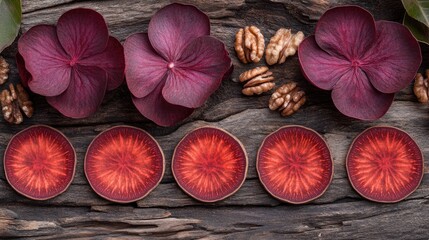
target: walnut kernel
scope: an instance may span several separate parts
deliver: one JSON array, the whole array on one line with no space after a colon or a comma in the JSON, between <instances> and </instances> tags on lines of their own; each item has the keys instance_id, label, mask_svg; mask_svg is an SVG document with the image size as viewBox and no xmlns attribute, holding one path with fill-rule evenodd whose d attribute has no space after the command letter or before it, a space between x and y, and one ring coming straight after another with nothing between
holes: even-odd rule
<instances>
[{"instance_id":1,"label":"walnut kernel","mask_svg":"<svg viewBox=\"0 0 429 240\"><path fill-rule=\"evenodd\" d=\"M17 99L19 106L24 114L29 118L32 117L34 110L33 105L30 99L28 94L25 90L21 84L17 84L16 87L18 93L17 94Z\"/></svg>"},{"instance_id":2,"label":"walnut kernel","mask_svg":"<svg viewBox=\"0 0 429 240\"><path fill-rule=\"evenodd\" d=\"M235 41L235 45L234 45L237 56L241 62L245 63L254 62L259 62L263 55L265 44L264 38L262 34L258 28L254 26L247 26L243 29L242 27L236 34Z\"/></svg>"},{"instance_id":3,"label":"walnut kernel","mask_svg":"<svg viewBox=\"0 0 429 240\"><path fill-rule=\"evenodd\" d=\"M8 74L10 69L9 70L9 65L4 58L0 56L0 85L4 84L6 82L8 78Z\"/></svg>"},{"instance_id":4,"label":"walnut kernel","mask_svg":"<svg viewBox=\"0 0 429 240\"><path fill-rule=\"evenodd\" d=\"M16 87L11 83L9 85L9 89L5 89L1 92L0 97L0 101L2 109L2 113L5 120L10 123L16 124L20 124L23 120L23 116L20 110L22 110L27 117L31 117L33 113L33 109L32 102L30 101L27 93L19 83Z\"/></svg>"},{"instance_id":5,"label":"walnut kernel","mask_svg":"<svg viewBox=\"0 0 429 240\"><path fill-rule=\"evenodd\" d=\"M282 116L289 116L295 113L306 101L305 92L299 89L299 88L295 82L291 82L283 85L277 89L275 91L272 95L269 101L269 106L270 110L278 110Z\"/></svg>"},{"instance_id":6,"label":"walnut kernel","mask_svg":"<svg viewBox=\"0 0 429 240\"><path fill-rule=\"evenodd\" d=\"M269 44L267 46L265 54L265 58L268 65L272 65L277 63L279 64L284 63L287 57L295 54L297 50L299 45L304 39L304 34L300 31L294 34L291 33L291 29L280 28L276 33L270 40Z\"/></svg>"},{"instance_id":7,"label":"walnut kernel","mask_svg":"<svg viewBox=\"0 0 429 240\"><path fill-rule=\"evenodd\" d=\"M274 79L271 71L269 71L268 67L264 66L262 67L257 67L242 73L239 77L240 82L246 82L243 87L242 92L243 94L248 96L261 94L270 90L275 86Z\"/></svg>"},{"instance_id":8,"label":"walnut kernel","mask_svg":"<svg viewBox=\"0 0 429 240\"><path fill-rule=\"evenodd\" d=\"M425 79L421 73L417 73L414 84L413 90L419 102L423 103L427 103L429 100L429 90L428 83L429 69L427 69L425 73L426 74L426 78Z\"/></svg>"}]
</instances>

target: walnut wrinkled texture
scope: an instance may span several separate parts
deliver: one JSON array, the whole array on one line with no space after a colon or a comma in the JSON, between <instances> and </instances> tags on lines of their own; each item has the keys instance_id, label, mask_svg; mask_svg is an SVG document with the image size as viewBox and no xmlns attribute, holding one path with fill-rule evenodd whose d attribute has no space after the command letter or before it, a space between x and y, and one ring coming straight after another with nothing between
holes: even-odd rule
<instances>
[{"instance_id":1,"label":"walnut wrinkled texture","mask_svg":"<svg viewBox=\"0 0 429 240\"><path fill-rule=\"evenodd\" d=\"M426 77L425 79L421 73L417 73L414 84L413 90L419 102L423 103L427 103L429 100L429 90L428 83L429 69L427 69L425 73Z\"/></svg>"},{"instance_id":2,"label":"walnut wrinkled texture","mask_svg":"<svg viewBox=\"0 0 429 240\"><path fill-rule=\"evenodd\" d=\"M271 71L269 71L268 67L264 66L262 67L257 67L242 73L239 77L240 82L246 82L243 87L242 92L245 95L250 96L255 95L259 95L265 92L269 91L275 86L274 79Z\"/></svg>"},{"instance_id":3,"label":"walnut wrinkled texture","mask_svg":"<svg viewBox=\"0 0 429 240\"><path fill-rule=\"evenodd\" d=\"M247 26L243 29L242 27L236 34L235 41L235 49L237 56L241 62L245 63L254 62L256 63L260 61L263 56L265 45L264 37L258 28L254 26Z\"/></svg>"},{"instance_id":4,"label":"walnut wrinkled texture","mask_svg":"<svg viewBox=\"0 0 429 240\"><path fill-rule=\"evenodd\" d=\"M10 69L9 70L9 65L4 58L0 56L0 85L4 84L6 82L8 78L8 74Z\"/></svg>"},{"instance_id":5,"label":"walnut wrinkled texture","mask_svg":"<svg viewBox=\"0 0 429 240\"><path fill-rule=\"evenodd\" d=\"M282 116L289 116L297 112L300 107L306 102L306 99L304 91L300 90L295 82L291 82L283 85L277 89L275 91L272 95L269 101L269 106L270 110L276 110L280 112Z\"/></svg>"},{"instance_id":6,"label":"walnut wrinkled texture","mask_svg":"<svg viewBox=\"0 0 429 240\"><path fill-rule=\"evenodd\" d=\"M17 84L16 86L18 94L17 95L17 99L19 106L24 114L29 118L31 118L33 114L34 111L33 104L30 99L28 94L25 90L21 84Z\"/></svg>"},{"instance_id":7,"label":"walnut wrinkled texture","mask_svg":"<svg viewBox=\"0 0 429 240\"><path fill-rule=\"evenodd\" d=\"M10 123L15 124L19 124L23 122L23 116L21 110L27 117L31 117L33 114L33 107L32 103L29 99L28 93L24 89L21 84L17 84L16 87L11 83L9 85L9 89L5 89L1 92L0 97L0 101L2 108L2 113L5 120Z\"/></svg>"},{"instance_id":8,"label":"walnut wrinkled texture","mask_svg":"<svg viewBox=\"0 0 429 240\"><path fill-rule=\"evenodd\" d=\"M291 29L280 28L276 33L270 40L269 44L267 46L265 53L265 58L268 65L272 65L277 63L281 64L285 62L286 58L295 54L300 44L304 38L304 34L300 31L292 35Z\"/></svg>"}]
</instances>

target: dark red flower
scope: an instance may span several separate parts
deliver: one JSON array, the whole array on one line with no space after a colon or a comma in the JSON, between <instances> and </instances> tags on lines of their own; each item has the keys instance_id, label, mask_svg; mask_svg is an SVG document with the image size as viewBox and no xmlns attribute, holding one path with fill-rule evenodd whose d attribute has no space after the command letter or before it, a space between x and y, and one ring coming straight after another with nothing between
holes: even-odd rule
<instances>
[{"instance_id":1,"label":"dark red flower","mask_svg":"<svg viewBox=\"0 0 429 240\"><path fill-rule=\"evenodd\" d=\"M112 90L118 87L124 81L124 62L123 47L117 39L110 37L104 18L94 10L80 8L71 10L63 14L59 19L56 26L50 25L39 25L31 28L19 39L18 46L19 52L17 58L18 67L23 83L36 93L47 97L47 102L67 117L80 118L86 117L94 113L103 100L106 90Z\"/></svg>"},{"instance_id":2,"label":"dark red flower","mask_svg":"<svg viewBox=\"0 0 429 240\"><path fill-rule=\"evenodd\" d=\"M331 96L337 109L345 115L362 120L373 120L382 117L387 111L393 101L394 93L409 85L416 73L422 60L419 44L407 28L398 23L386 21L375 21L372 15L364 9L356 6L345 6L330 9L322 16L316 26L315 35L307 37L300 45L298 52L302 70L306 78L314 85L325 90L332 90Z\"/></svg>"},{"instance_id":3,"label":"dark red flower","mask_svg":"<svg viewBox=\"0 0 429 240\"><path fill-rule=\"evenodd\" d=\"M210 25L209 18L194 6L178 4L171 4L158 11L152 18L149 24L148 33L137 33L127 38L124 45L126 68L125 73L128 86L133 96L133 101L138 110L146 117L159 125L166 126L173 125L187 117L192 113L194 109L200 107L219 86L223 78L231 67L231 60L223 43L210 35Z\"/></svg>"}]
</instances>

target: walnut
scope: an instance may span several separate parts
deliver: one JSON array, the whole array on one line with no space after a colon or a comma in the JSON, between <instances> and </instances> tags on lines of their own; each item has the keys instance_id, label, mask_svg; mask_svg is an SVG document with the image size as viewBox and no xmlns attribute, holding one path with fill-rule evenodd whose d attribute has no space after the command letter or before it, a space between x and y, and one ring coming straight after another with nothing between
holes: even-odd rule
<instances>
[{"instance_id":1,"label":"walnut","mask_svg":"<svg viewBox=\"0 0 429 240\"><path fill-rule=\"evenodd\" d=\"M427 103L429 100L429 90L428 83L429 69L427 69L425 73L426 74L426 78L425 79L421 73L417 73L414 84L413 90L419 102L423 103Z\"/></svg>"},{"instance_id":2,"label":"walnut","mask_svg":"<svg viewBox=\"0 0 429 240\"><path fill-rule=\"evenodd\" d=\"M243 29L242 27L236 34L235 41L235 50L237 55L241 62L245 63L254 62L259 62L263 55L265 44L264 38L262 34L258 28L254 26L247 26Z\"/></svg>"},{"instance_id":3,"label":"walnut","mask_svg":"<svg viewBox=\"0 0 429 240\"><path fill-rule=\"evenodd\" d=\"M8 77L9 69L9 65L4 58L0 56L0 85L4 84L7 81Z\"/></svg>"},{"instance_id":4,"label":"walnut","mask_svg":"<svg viewBox=\"0 0 429 240\"><path fill-rule=\"evenodd\" d=\"M269 44L267 46L265 53L265 58L268 65L272 65L277 63L279 64L284 63L287 57L295 54L297 50L299 45L304 39L304 34L300 31L295 34L291 34L291 29L280 28L276 33L270 40Z\"/></svg>"},{"instance_id":5,"label":"walnut","mask_svg":"<svg viewBox=\"0 0 429 240\"><path fill-rule=\"evenodd\" d=\"M242 93L247 96L256 95L266 92L272 89L275 85L273 76L271 71L269 71L268 67L264 66L262 67L257 67L242 73L239 77L240 82L246 82L243 87Z\"/></svg>"},{"instance_id":6,"label":"walnut","mask_svg":"<svg viewBox=\"0 0 429 240\"><path fill-rule=\"evenodd\" d=\"M17 84L16 86L18 94L17 95L17 99L19 106L24 114L29 118L32 117L34 110L33 105L30 99L28 94L25 90L21 84Z\"/></svg>"},{"instance_id":7,"label":"walnut","mask_svg":"<svg viewBox=\"0 0 429 240\"><path fill-rule=\"evenodd\" d=\"M10 123L16 124L20 124L23 120L23 116L20 110L22 110L27 117L31 117L33 113L33 109L32 102L30 101L27 93L19 83L16 87L17 91L14 86L11 82L9 85L9 89L5 89L1 92L0 97L0 101L2 108L2 112L5 120Z\"/></svg>"},{"instance_id":8,"label":"walnut","mask_svg":"<svg viewBox=\"0 0 429 240\"><path fill-rule=\"evenodd\" d=\"M272 95L269 101L269 106L270 110L278 110L282 116L289 116L295 113L306 101L306 99L304 91L301 91L295 82L291 82L283 85L277 89L275 91Z\"/></svg>"},{"instance_id":9,"label":"walnut","mask_svg":"<svg viewBox=\"0 0 429 240\"><path fill-rule=\"evenodd\" d=\"M23 121L23 117L19 109L18 103L14 100L10 91L6 89L5 89L1 92L1 96L0 100L2 107L2 112L5 120L10 123L19 124Z\"/></svg>"}]
</instances>

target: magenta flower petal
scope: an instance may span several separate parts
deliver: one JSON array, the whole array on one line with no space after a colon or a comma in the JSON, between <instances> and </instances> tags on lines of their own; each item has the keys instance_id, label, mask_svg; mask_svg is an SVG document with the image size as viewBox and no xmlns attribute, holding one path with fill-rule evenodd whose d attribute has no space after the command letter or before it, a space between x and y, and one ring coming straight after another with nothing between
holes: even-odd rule
<instances>
[{"instance_id":1,"label":"magenta flower petal","mask_svg":"<svg viewBox=\"0 0 429 240\"><path fill-rule=\"evenodd\" d=\"M198 37L210 34L210 28L209 17L195 7L190 5L185 5L174 3L176 4L171 4L159 10L152 18L148 27L148 32L150 41L154 49L169 62L176 60L180 55L184 48L194 39Z\"/></svg>"},{"instance_id":2,"label":"magenta flower petal","mask_svg":"<svg viewBox=\"0 0 429 240\"><path fill-rule=\"evenodd\" d=\"M95 112L102 101L106 91L116 88L124 81L124 75L125 61L122 46L118 40L109 36L107 26L102 16L93 10L80 8L68 11L61 16L56 26L40 25L32 28L19 39L18 44L17 64L20 76L24 85L27 85L34 92L47 97L47 101L65 116L76 118L86 117Z\"/></svg>"},{"instance_id":3,"label":"magenta flower petal","mask_svg":"<svg viewBox=\"0 0 429 240\"><path fill-rule=\"evenodd\" d=\"M394 93L404 88L410 84L419 68L422 59L420 47L418 43L407 28L398 23L385 21L378 21L376 24L377 28L378 38L371 50L367 52L365 57L362 61L363 63L362 68L365 72L375 88L382 92L389 93Z\"/></svg>"},{"instance_id":4,"label":"magenta flower petal","mask_svg":"<svg viewBox=\"0 0 429 240\"><path fill-rule=\"evenodd\" d=\"M234 64L233 66L232 61L231 63L231 65L227 72L223 75L222 81L226 80L230 78L234 70ZM229 58L229 62L230 61L232 60Z\"/></svg>"},{"instance_id":5,"label":"magenta flower petal","mask_svg":"<svg viewBox=\"0 0 429 240\"><path fill-rule=\"evenodd\" d=\"M70 81L70 68L66 65L68 57L61 46L56 35L56 30L54 26L42 25L33 27L29 30L19 39L18 46L19 52L25 60L25 69L32 75L32 80L28 82L28 85L33 92L46 96L55 96L60 94L66 90Z\"/></svg>"},{"instance_id":6,"label":"magenta flower petal","mask_svg":"<svg viewBox=\"0 0 429 240\"><path fill-rule=\"evenodd\" d=\"M24 87L28 87L28 82L31 81L32 77L25 67L25 62L21 54L18 52L16 55L16 62L20 78L21 78L21 82Z\"/></svg>"},{"instance_id":7,"label":"magenta flower petal","mask_svg":"<svg viewBox=\"0 0 429 240\"><path fill-rule=\"evenodd\" d=\"M107 90L109 91L114 89L118 87L123 83L124 79L124 71L125 65L124 54L124 50L121 44L117 39L113 37L109 37L109 41L106 49L102 52L93 56L88 57L79 61L79 65L92 66L96 66L101 68L107 72L108 77Z\"/></svg>"},{"instance_id":8,"label":"magenta flower petal","mask_svg":"<svg viewBox=\"0 0 429 240\"><path fill-rule=\"evenodd\" d=\"M342 7L335 7L330 9L324 13L318 22L316 27L315 34L316 41L319 47L334 56L351 60L362 57L366 50L370 48L376 39L376 30L373 16L369 12L362 8L354 6L346 6Z\"/></svg>"},{"instance_id":9,"label":"magenta flower petal","mask_svg":"<svg viewBox=\"0 0 429 240\"><path fill-rule=\"evenodd\" d=\"M148 29L148 34L143 33L130 36L124 44L125 60L126 64L125 73L127 84L133 96L133 101L138 110L147 118L162 126L170 126L175 124L189 116L195 108L200 107L219 86L222 80L230 75L233 68L227 51L223 43L216 39L209 36L210 32L209 18L205 14L193 6L178 4L171 4L158 11L151 19Z\"/></svg>"},{"instance_id":10,"label":"magenta flower petal","mask_svg":"<svg viewBox=\"0 0 429 240\"><path fill-rule=\"evenodd\" d=\"M171 104L165 100L162 96L161 92L164 84L159 84L150 94L143 98L139 98L133 97L133 102L134 104L141 114L150 120L161 126L171 126L191 115L194 109L176 105Z\"/></svg>"},{"instance_id":11,"label":"magenta flower petal","mask_svg":"<svg viewBox=\"0 0 429 240\"><path fill-rule=\"evenodd\" d=\"M400 24L384 21L375 22L371 14L367 11L357 6L346 6L344 7L336 7L325 12L316 26L315 37L309 37L302 42L298 50L302 70L306 78L317 87L327 90L332 90L331 96L336 107L347 116L363 120L376 120L385 114L393 101L394 93L407 86L412 80L421 62L421 54L419 46L416 40L406 28Z\"/></svg>"},{"instance_id":12,"label":"magenta flower petal","mask_svg":"<svg viewBox=\"0 0 429 240\"><path fill-rule=\"evenodd\" d=\"M220 41L210 36L203 36L196 39L188 45L186 49L182 53L181 57L177 61L176 66L170 69L165 85L162 91L165 100L170 103L190 108L195 108L200 107L219 86L224 76L231 67L231 61L223 43Z\"/></svg>"},{"instance_id":13,"label":"magenta flower petal","mask_svg":"<svg viewBox=\"0 0 429 240\"><path fill-rule=\"evenodd\" d=\"M107 85L107 74L102 68L94 67L78 66L73 69L70 85L65 92L60 95L52 97L47 97L47 102L64 115L73 118L81 118L86 117L96 112L104 97Z\"/></svg>"},{"instance_id":14,"label":"magenta flower petal","mask_svg":"<svg viewBox=\"0 0 429 240\"><path fill-rule=\"evenodd\" d=\"M386 113L393 101L394 94L390 94L382 93L377 90L371 85L364 72L358 68L351 68L348 72L344 74L340 80L335 85L331 94L334 103L337 109L345 115L362 120L374 120L379 118Z\"/></svg>"},{"instance_id":15,"label":"magenta flower petal","mask_svg":"<svg viewBox=\"0 0 429 240\"><path fill-rule=\"evenodd\" d=\"M350 62L343 59L338 58L329 54L321 49L317 44L314 36L310 36L302 41L298 49L299 60L304 74L307 79L314 85L322 89L327 90L331 90L338 80L349 70L350 66Z\"/></svg>"},{"instance_id":16,"label":"magenta flower petal","mask_svg":"<svg viewBox=\"0 0 429 240\"><path fill-rule=\"evenodd\" d=\"M126 65L125 73L126 73L128 88L135 97L140 98L147 96L150 93L159 85L161 80L165 77L167 70L167 62L156 53L149 41L147 34L143 33L139 33L128 37L124 44L124 50Z\"/></svg>"},{"instance_id":17,"label":"magenta flower petal","mask_svg":"<svg viewBox=\"0 0 429 240\"><path fill-rule=\"evenodd\" d=\"M65 51L69 54L71 58L76 60L95 55L104 51L108 43L109 37L108 29L103 17L94 10L81 8L77 8L66 12L59 19L57 25L57 32L58 38Z\"/></svg>"}]
</instances>

